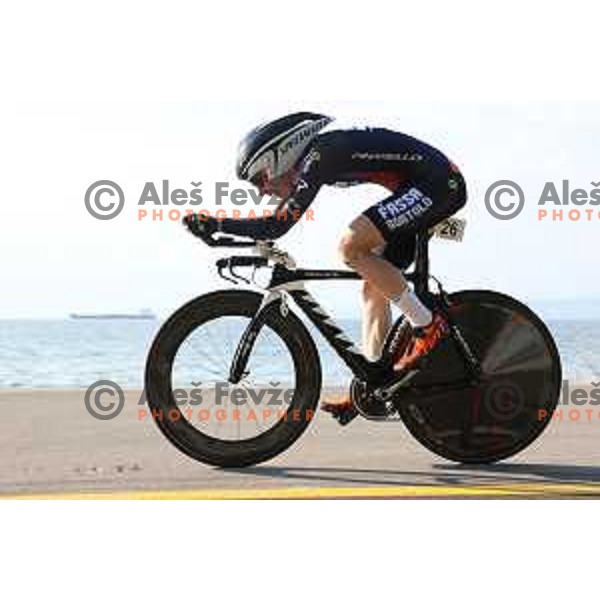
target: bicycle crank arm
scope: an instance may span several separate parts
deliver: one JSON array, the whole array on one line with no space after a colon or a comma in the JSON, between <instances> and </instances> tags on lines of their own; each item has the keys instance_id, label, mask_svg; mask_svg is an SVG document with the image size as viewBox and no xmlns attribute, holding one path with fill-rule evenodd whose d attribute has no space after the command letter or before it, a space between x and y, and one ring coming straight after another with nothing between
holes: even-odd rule
<instances>
[{"instance_id":1,"label":"bicycle crank arm","mask_svg":"<svg viewBox=\"0 0 600 600\"><path fill-rule=\"evenodd\" d=\"M415 394L426 397L439 393L444 394L463 391L470 388L477 389L476 387L470 379L463 379L463 380L452 382L435 384L428 386L403 386L409 388L412 393L411 400L415 399ZM404 398L400 397L396 398L396 402L402 402Z\"/></svg>"},{"instance_id":2,"label":"bicycle crank arm","mask_svg":"<svg viewBox=\"0 0 600 600\"><path fill-rule=\"evenodd\" d=\"M414 386L410 387L411 391L423 394L430 394L438 392L448 392L462 390L466 388L474 387L475 383L472 379L468 378L460 380L435 384L429 386L425 385ZM409 387L410 381L421 371L417 370L412 370L399 380L385 387L375 391L374 394L377 399L384 402L390 400L394 394L403 388Z\"/></svg>"},{"instance_id":3,"label":"bicycle crank arm","mask_svg":"<svg viewBox=\"0 0 600 600\"><path fill-rule=\"evenodd\" d=\"M400 389L408 384L412 380L415 375L419 373L419 370L412 370L407 373L399 380L385 387L380 389L375 392L375 396L379 400L384 402L388 400Z\"/></svg>"}]
</instances>

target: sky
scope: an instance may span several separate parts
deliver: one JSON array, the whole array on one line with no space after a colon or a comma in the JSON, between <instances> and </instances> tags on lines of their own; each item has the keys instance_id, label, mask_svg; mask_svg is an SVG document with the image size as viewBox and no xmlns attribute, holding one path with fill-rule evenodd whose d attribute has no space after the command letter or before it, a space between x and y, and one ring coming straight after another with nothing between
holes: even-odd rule
<instances>
[{"instance_id":1,"label":"sky","mask_svg":"<svg viewBox=\"0 0 600 600\"><path fill-rule=\"evenodd\" d=\"M323 48L308 44L291 75L281 54L264 59L268 40L261 41L243 26L243 14L234 22L226 18L226 3L209 15L200 12L202 37L185 16L191 5L176 2L167 14L150 3L143 14L127 3L115 21L110 1L90 29L65 25L58 17L68 13L77 23L79 5L59 2L53 11L41 4L35 22L28 22L27 10L14 8L13 22L28 23L26 34L16 35L6 21L2 26L10 56L5 75L15 84L1 102L2 218L0 222L1 277L0 318L59 318L73 312L152 310L164 316L190 298L226 284L216 277L213 263L220 255L189 235L178 223L139 221L137 201L147 181L190 190L190 181L202 181L206 208L210 208L213 182L225 180L236 186L234 171L236 146L245 132L259 123L296 110L316 110L336 117L336 126L381 125L414 135L441 149L461 167L467 182L470 202L460 215L468 219L464 243L433 242L432 273L442 278L448 289L493 288L529 301L569 298L600 299L600 278L596 277L600 217L593 222L538 222L537 202L546 182L567 180L589 192L592 181L599 181L600 97L584 85L567 86L568 78L552 79L567 71L574 81L585 81L586 65L570 62L554 48L547 48L544 60L534 51L524 54L528 33L506 16L498 18L496 29L474 28L470 40L454 40L442 64L450 68L432 71L434 80L404 61L401 79L376 78L374 71L390 71L386 57L394 46L382 45L382 57L370 50L371 70L361 70L361 48L372 48L390 28L380 21L376 33L365 23L359 44L347 45L345 56L365 78L351 80L352 69ZM345 189L324 188L314 204L315 223L300 223L279 243L306 266L340 267L335 248L345 225L386 193L374 185ZM105 179L117 182L126 194L125 210L115 219L102 222L91 217L84 207L84 192L93 182ZM506 179L517 181L526 194L526 207L516 219L502 222L487 213L483 200L488 185ZM327 307L346 317L358 309L356 284L340 283L312 288ZM473 45L492 44L511 25L511 53L490 47L478 57ZM556 31L568 24L563 13L549 7L545 26ZM439 51L420 44L419 57L425 66L439 63ZM420 35L411 29L399 50L413 48ZM583 55L593 40L583 34L576 37ZM441 46L449 32L433 24ZM349 27L360 27L360 14L351 13ZM315 22L315 34L325 35L325 29ZM228 24L218 31L211 24Z\"/></svg>"}]
</instances>

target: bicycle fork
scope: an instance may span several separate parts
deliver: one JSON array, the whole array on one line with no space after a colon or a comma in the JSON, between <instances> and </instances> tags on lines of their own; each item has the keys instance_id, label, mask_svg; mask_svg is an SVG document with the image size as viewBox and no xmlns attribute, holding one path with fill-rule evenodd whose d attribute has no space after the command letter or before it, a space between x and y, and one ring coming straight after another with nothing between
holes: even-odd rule
<instances>
[{"instance_id":1,"label":"bicycle fork","mask_svg":"<svg viewBox=\"0 0 600 600\"><path fill-rule=\"evenodd\" d=\"M246 328L241 337L236 348L230 369L228 381L232 384L237 384L244 376L247 373L246 368L256 340L262 328L266 321L267 309L271 306L273 302L280 301L282 314L287 314L288 307L284 295L278 291L269 291L264 297L257 311Z\"/></svg>"}]
</instances>

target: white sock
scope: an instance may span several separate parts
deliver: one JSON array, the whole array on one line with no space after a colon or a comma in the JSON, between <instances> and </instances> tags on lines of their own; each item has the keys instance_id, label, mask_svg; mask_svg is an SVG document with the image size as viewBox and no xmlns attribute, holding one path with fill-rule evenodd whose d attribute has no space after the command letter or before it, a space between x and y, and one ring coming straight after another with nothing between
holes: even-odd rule
<instances>
[{"instance_id":1,"label":"white sock","mask_svg":"<svg viewBox=\"0 0 600 600\"><path fill-rule=\"evenodd\" d=\"M409 287L405 292L398 296L391 299L392 303L398 307L406 317L413 328L425 327L431 323L433 318L431 311L423 304L412 290Z\"/></svg>"}]
</instances>

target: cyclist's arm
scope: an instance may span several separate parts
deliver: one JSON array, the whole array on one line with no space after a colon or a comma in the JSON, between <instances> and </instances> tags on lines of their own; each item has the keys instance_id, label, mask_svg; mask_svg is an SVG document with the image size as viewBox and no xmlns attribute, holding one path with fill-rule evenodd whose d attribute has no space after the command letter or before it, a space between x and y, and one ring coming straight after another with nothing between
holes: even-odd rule
<instances>
[{"instance_id":1,"label":"cyclist's arm","mask_svg":"<svg viewBox=\"0 0 600 600\"><path fill-rule=\"evenodd\" d=\"M277 239L289 231L299 220L313 201L322 185L317 163L318 161L311 160L309 154L301 170L301 176L290 199L281 201L272 216L253 219L224 219L219 222L219 231L228 234L258 239L269 240Z\"/></svg>"}]
</instances>

